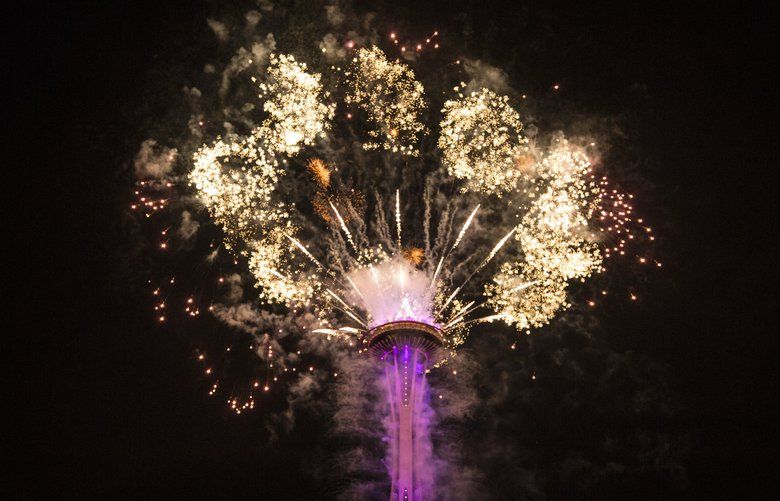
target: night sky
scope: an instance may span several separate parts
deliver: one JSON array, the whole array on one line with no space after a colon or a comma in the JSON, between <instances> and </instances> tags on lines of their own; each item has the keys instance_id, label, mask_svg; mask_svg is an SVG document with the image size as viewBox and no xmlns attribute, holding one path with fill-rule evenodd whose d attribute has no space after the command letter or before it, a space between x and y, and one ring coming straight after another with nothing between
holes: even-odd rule
<instances>
[{"instance_id":1,"label":"night sky","mask_svg":"<svg viewBox=\"0 0 780 501\"><path fill-rule=\"evenodd\" d=\"M625 159L643 177L641 208L657 230L664 270L647 279L639 304L605 307L593 340L569 333L565 322L520 347L542 368L551 347L565 346L582 365L591 353L612 355L621 377L605 383L594 360L594 385L566 373L539 389L502 403L495 418L476 416L461 439L479 465L489 465L493 499L748 499L767 498L777 483L776 459L766 460L775 442L776 371L770 371L776 313L777 206L770 162L776 162L776 122L768 119L778 103L769 67L777 36L770 36L772 15L766 6L712 2L686 6L664 1L635 5L583 2L574 7L555 2L451 1L377 3L376 11L425 29L434 27L510 75L514 87L540 93L559 83L562 91L549 107L618 118ZM174 96L178 82L160 82L160 63L177 54L186 59L209 33L204 21L221 11L214 2L136 2L124 6L75 1L69 7L42 5L20 13L6 75L20 87L4 96L15 112L6 125L15 158L5 167L23 173L18 185L31 195L6 195L6 212L19 218L7 234L8 275L23 275L19 289L11 292L12 334L4 336L4 352L23 362L6 376L7 402L14 419L7 444L16 467L6 472L6 490L14 497L91 497L186 496L274 499L336 499L341 480L329 479L321 464L332 437L322 437L323 419L303 411L292 433L272 442L260 416L231 416L222 404L209 399L185 333L162 329L155 323L137 264L144 261L134 243L135 225L128 218L132 158L147 134L143 127L164 111L166 86ZM491 363L478 390L491 396L490 378L514 378L512 353L486 355ZM479 438L489 426L514 448L509 462L480 453ZM569 423L555 400L581 384L582 405ZM651 408L638 423L623 409L636 394L648 395ZM573 453L600 467L567 477ZM642 457L636 429L649 430L654 452ZM610 427L622 437L612 456L601 440ZM536 480L521 479L528 471L537 472ZM609 462L625 465L612 471Z\"/></svg>"}]
</instances>

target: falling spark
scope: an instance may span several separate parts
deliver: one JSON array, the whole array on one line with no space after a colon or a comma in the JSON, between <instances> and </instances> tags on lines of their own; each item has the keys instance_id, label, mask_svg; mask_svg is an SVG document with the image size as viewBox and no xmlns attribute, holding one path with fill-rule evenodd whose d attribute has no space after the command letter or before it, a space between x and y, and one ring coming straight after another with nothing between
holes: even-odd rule
<instances>
[{"instance_id":1,"label":"falling spark","mask_svg":"<svg viewBox=\"0 0 780 501\"><path fill-rule=\"evenodd\" d=\"M397 245L399 249L402 247L401 232L401 226L400 203L400 191L396 189L396 196L395 213L396 217L397 239Z\"/></svg>"}]
</instances>

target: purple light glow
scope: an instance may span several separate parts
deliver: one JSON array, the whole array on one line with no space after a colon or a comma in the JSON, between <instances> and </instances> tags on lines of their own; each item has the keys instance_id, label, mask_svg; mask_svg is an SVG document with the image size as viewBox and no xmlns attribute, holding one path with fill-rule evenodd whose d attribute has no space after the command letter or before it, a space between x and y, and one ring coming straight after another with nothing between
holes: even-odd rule
<instances>
[{"instance_id":1,"label":"purple light glow","mask_svg":"<svg viewBox=\"0 0 780 501\"><path fill-rule=\"evenodd\" d=\"M434 477L431 458L432 448L430 438L430 426L432 411L429 405L429 394L426 376L426 368L428 356L423 350L406 345L401 349L395 348L384 356L385 363L385 385L389 414L386 420L386 426L389 437L389 447L387 463L392 486L390 499L418 501L432 497Z\"/></svg>"},{"instance_id":2,"label":"purple light glow","mask_svg":"<svg viewBox=\"0 0 780 501\"><path fill-rule=\"evenodd\" d=\"M415 321L397 321L382 325L372 330L369 344L374 355L384 362L384 383L387 400L387 416L385 420L389 446L386 462L392 484L390 500L394 501L405 500L419 501L433 497L434 475L432 448L430 434L433 412L429 404L429 393L425 371L437 360L442 343L440 331L436 327Z\"/></svg>"}]
</instances>

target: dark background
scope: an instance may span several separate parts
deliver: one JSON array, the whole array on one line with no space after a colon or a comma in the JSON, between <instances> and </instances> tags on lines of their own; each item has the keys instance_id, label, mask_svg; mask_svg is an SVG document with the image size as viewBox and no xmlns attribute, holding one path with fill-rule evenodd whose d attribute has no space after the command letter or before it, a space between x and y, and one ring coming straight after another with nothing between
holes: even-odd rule
<instances>
[{"instance_id":1,"label":"dark background","mask_svg":"<svg viewBox=\"0 0 780 501\"><path fill-rule=\"evenodd\" d=\"M66 6L36 5L12 15L6 78L17 85L3 96L13 113L5 125L12 152L7 174L23 174L7 186L6 212L14 221L6 243L8 275L23 278L9 290L12 325L3 343L6 355L23 363L6 374L7 404L14 422L6 441L15 468L6 470L14 495L131 496L144 493L307 500L324 494L306 472L307 434L285 438L281 447L262 448L266 433L255 420L231 417L199 387L188 347L179 337L162 333L154 324L145 298L121 284L137 280L127 268L122 220L127 186L121 171L145 137L133 122L158 55L204 36L204 22L216 9L210 2L134 2L110 6L102 2L74 2ZM644 168L665 230L665 279L644 294L651 297L630 320L648 327L617 343L664 363L673 391L681 403L690 450L684 459L687 480L674 495L687 499L768 497L777 478L773 404L776 400L772 319L776 318L776 205L773 173L776 156L776 97L771 57L776 51L776 19L766 5L706 3L628 3L484 2L449 1L397 6L397 16L464 36L527 87L540 89L555 81L584 112L630 113L635 126L633 139L650 157ZM638 88L646 98L631 98Z\"/></svg>"}]
</instances>

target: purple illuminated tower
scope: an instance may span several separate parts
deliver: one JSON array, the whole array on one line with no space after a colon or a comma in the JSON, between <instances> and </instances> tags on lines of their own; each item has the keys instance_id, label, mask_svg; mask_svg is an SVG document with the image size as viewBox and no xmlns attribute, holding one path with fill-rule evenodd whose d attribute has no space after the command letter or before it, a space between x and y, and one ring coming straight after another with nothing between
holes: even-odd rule
<instances>
[{"instance_id":1,"label":"purple illuminated tower","mask_svg":"<svg viewBox=\"0 0 780 501\"><path fill-rule=\"evenodd\" d=\"M368 333L367 341L371 353L384 362L385 380L390 416L389 430L390 440L390 460L388 465L392 486L390 500L395 501L432 499L431 489L433 482L432 467L430 463L430 438L428 434L428 392L425 371L438 361L442 353L443 340L439 328L420 322L404 320L391 322L376 327Z\"/></svg>"}]
</instances>

